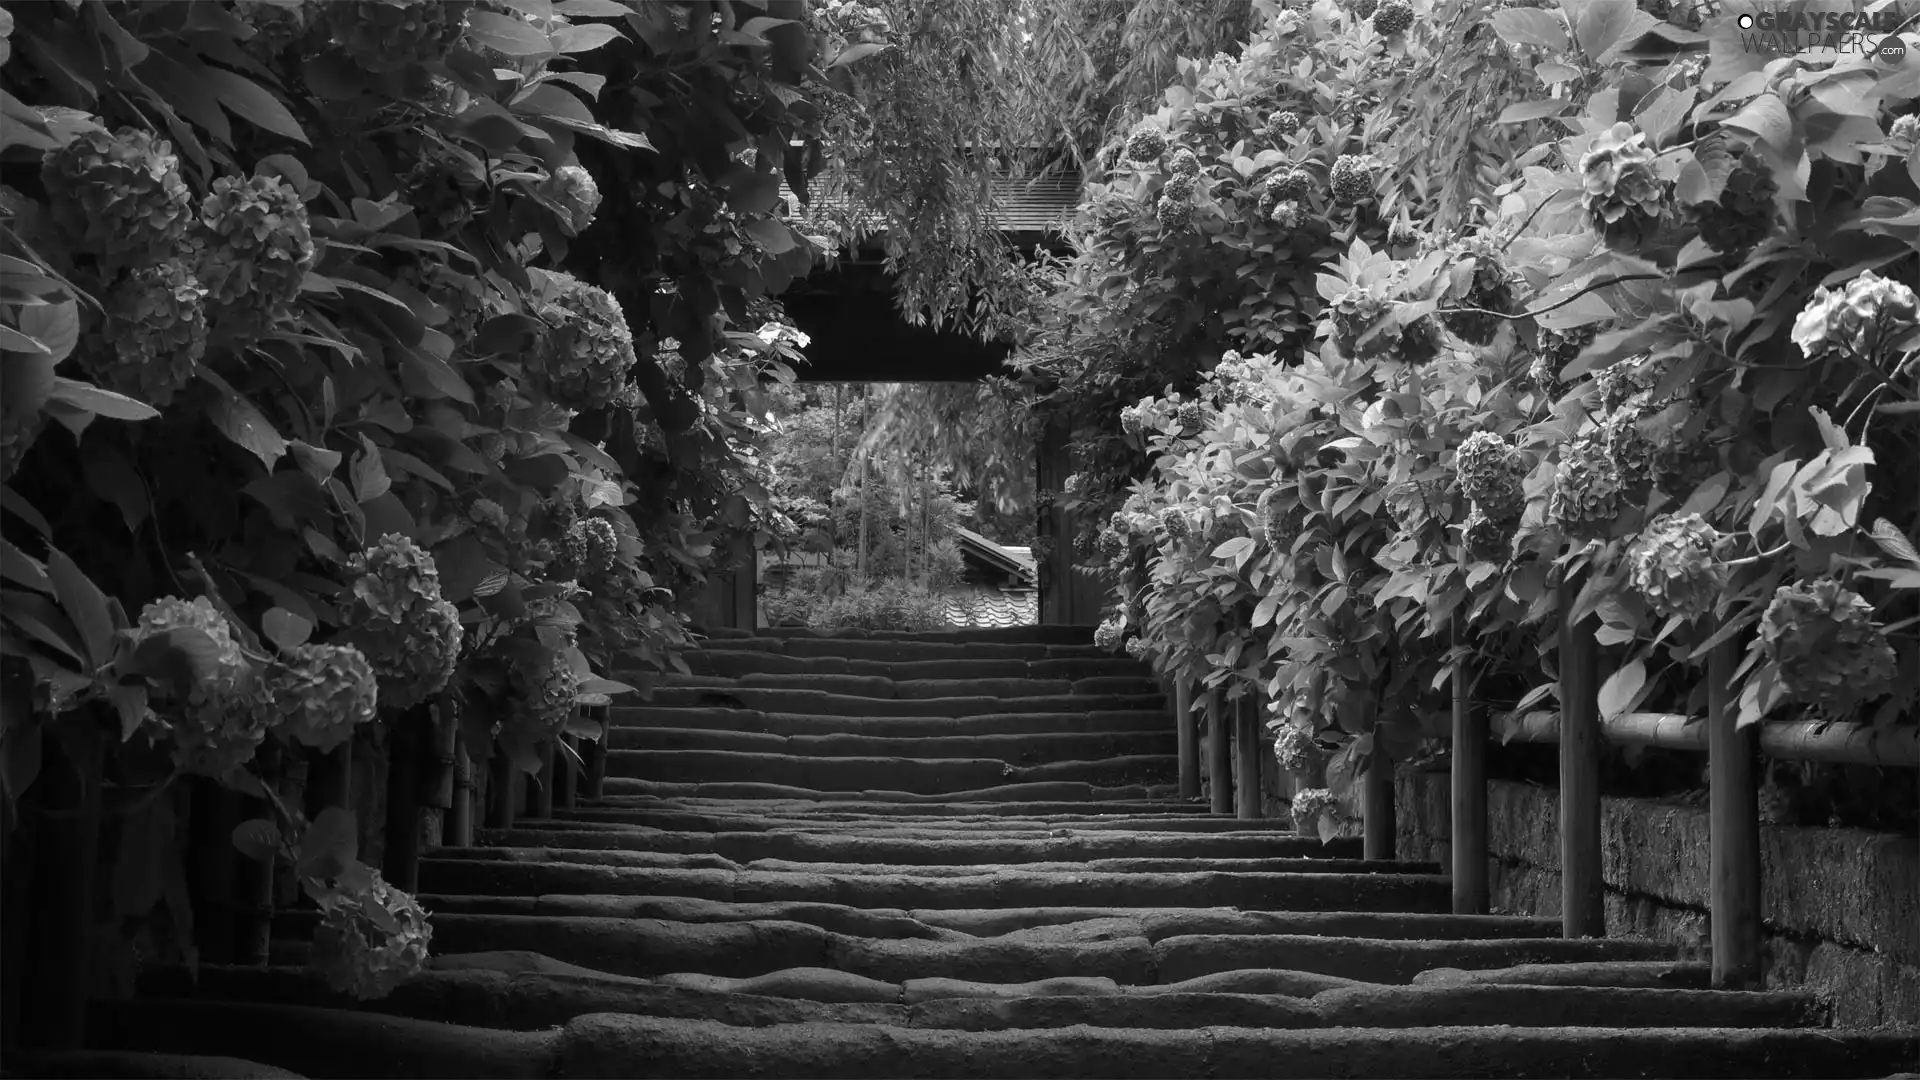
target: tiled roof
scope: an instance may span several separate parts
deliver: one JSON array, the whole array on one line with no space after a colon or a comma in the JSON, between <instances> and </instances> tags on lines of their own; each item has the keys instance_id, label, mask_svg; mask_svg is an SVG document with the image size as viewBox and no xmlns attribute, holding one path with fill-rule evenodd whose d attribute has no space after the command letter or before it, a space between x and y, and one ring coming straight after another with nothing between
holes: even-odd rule
<instances>
[{"instance_id":1,"label":"tiled roof","mask_svg":"<svg viewBox=\"0 0 1920 1080\"><path fill-rule=\"evenodd\" d=\"M1063 227L1071 218L1080 198L1081 180L1077 173L1063 172L1036 180L1002 175L993 182L995 208L992 216L999 228L1006 232L1042 232ZM816 191L812 193L814 202L803 208L797 197L783 182L781 192L790 216L804 221L808 216L829 210L844 213L851 204L846 196ZM865 219L871 228L877 226L882 219L875 213Z\"/></svg>"},{"instance_id":2,"label":"tiled roof","mask_svg":"<svg viewBox=\"0 0 1920 1080\"><path fill-rule=\"evenodd\" d=\"M988 593L949 595L946 602L946 619L949 625L960 627L1000 627L1037 625L1039 620L1038 594L1030 591L1022 592Z\"/></svg>"},{"instance_id":3,"label":"tiled roof","mask_svg":"<svg viewBox=\"0 0 1920 1080\"><path fill-rule=\"evenodd\" d=\"M1036 568L1031 556L1024 551L1018 554L978 533L964 528L954 527L953 531L959 541L963 555L970 555L1020 579L1030 586L1036 582Z\"/></svg>"}]
</instances>

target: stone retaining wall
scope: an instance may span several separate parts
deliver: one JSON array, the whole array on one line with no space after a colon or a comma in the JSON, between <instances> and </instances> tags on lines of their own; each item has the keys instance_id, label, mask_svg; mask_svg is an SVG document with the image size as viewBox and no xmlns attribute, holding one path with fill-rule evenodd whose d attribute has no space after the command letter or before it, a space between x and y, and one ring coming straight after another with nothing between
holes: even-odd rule
<instances>
[{"instance_id":1,"label":"stone retaining wall","mask_svg":"<svg viewBox=\"0 0 1920 1080\"><path fill-rule=\"evenodd\" d=\"M1813 988L1833 998L1836 1025L1855 1027L1920 1022L1920 841L1856 829L1762 828L1763 902L1769 986ZM1704 807L1636 799L1605 799L1602 824L1608 934L1678 941L1707 959L1709 874L1708 813ZM1495 781L1488 793L1491 903L1496 912L1552 916L1561 910L1556 790L1529 784ZM1397 855L1401 860L1449 862L1450 777L1446 772L1403 769L1397 777Z\"/></svg>"}]
</instances>

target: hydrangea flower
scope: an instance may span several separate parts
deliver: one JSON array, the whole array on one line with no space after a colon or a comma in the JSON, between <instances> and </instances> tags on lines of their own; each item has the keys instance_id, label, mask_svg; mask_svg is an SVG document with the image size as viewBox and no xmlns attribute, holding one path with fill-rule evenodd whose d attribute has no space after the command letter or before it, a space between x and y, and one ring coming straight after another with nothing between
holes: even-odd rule
<instances>
[{"instance_id":1,"label":"hydrangea flower","mask_svg":"<svg viewBox=\"0 0 1920 1080\"><path fill-rule=\"evenodd\" d=\"M1662 514L1649 524L1628 548L1626 555L1632 586L1658 615L1695 618L1709 613L1728 582L1728 570L1713 551L1719 534L1697 514L1682 515Z\"/></svg>"},{"instance_id":2,"label":"hydrangea flower","mask_svg":"<svg viewBox=\"0 0 1920 1080\"><path fill-rule=\"evenodd\" d=\"M371 661L379 682L379 703L401 710L422 703L445 687L453 672L463 635L457 609L441 597L437 569L432 557L406 536L391 532L352 562L351 598L342 607L346 642L355 645Z\"/></svg>"},{"instance_id":3,"label":"hydrangea flower","mask_svg":"<svg viewBox=\"0 0 1920 1080\"><path fill-rule=\"evenodd\" d=\"M1862 597L1829 577L1779 587L1763 616L1759 636L1764 655L1779 666L1781 687L1797 700L1838 711L1872 699L1888 691L1897 672L1897 657L1883 630L1873 618L1873 607Z\"/></svg>"},{"instance_id":4,"label":"hydrangea flower","mask_svg":"<svg viewBox=\"0 0 1920 1080\"><path fill-rule=\"evenodd\" d=\"M1882 346L1899 340L1913 331L1920 302L1911 286L1865 271L1840 289L1817 288L1793 324L1791 338L1807 358L1814 358L1828 350L1846 350L1860 358L1873 358Z\"/></svg>"},{"instance_id":5,"label":"hydrangea flower","mask_svg":"<svg viewBox=\"0 0 1920 1080\"><path fill-rule=\"evenodd\" d=\"M323 891L316 897L322 919L314 934L311 963L329 987L363 1001L386 997L404 981L425 969L432 932L426 913L412 896L389 885L377 870L362 867L368 879L356 887L338 887Z\"/></svg>"},{"instance_id":6,"label":"hydrangea flower","mask_svg":"<svg viewBox=\"0 0 1920 1080\"><path fill-rule=\"evenodd\" d=\"M1597 136L1579 162L1583 190L1582 201L1593 229L1610 238L1622 235L1632 236L1664 216L1665 185L1653 170L1654 152L1647 146L1645 134L1636 130L1631 123L1619 122Z\"/></svg>"},{"instance_id":7,"label":"hydrangea flower","mask_svg":"<svg viewBox=\"0 0 1920 1080\"><path fill-rule=\"evenodd\" d=\"M180 627L199 630L212 640L216 653L203 661L203 666L183 701L164 696L154 704L166 715L175 764L185 772L220 779L231 775L251 761L265 737L271 714L262 708L260 674L232 634L231 624L206 596L190 601L168 596L146 606L131 633L135 643Z\"/></svg>"},{"instance_id":8,"label":"hydrangea flower","mask_svg":"<svg viewBox=\"0 0 1920 1080\"><path fill-rule=\"evenodd\" d=\"M193 220L190 192L181 176L179 161L168 142L130 126L112 134L99 130L80 132L64 147L46 154L41 168L52 217L70 243L103 256L112 265L137 264L175 252Z\"/></svg>"}]
</instances>

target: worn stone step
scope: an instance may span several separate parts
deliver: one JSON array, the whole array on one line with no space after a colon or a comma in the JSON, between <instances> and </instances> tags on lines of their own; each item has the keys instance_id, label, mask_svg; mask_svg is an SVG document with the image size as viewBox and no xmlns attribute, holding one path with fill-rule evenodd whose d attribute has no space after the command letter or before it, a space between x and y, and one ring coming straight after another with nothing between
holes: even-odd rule
<instances>
[{"instance_id":1,"label":"worn stone step","mask_svg":"<svg viewBox=\"0 0 1920 1080\"><path fill-rule=\"evenodd\" d=\"M1304 1029L1221 1027L1175 1030L1130 1027L975 1031L839 1022L775 1023L756 1027L711 1021L611 1013L585 1015L552 1030L506 1031L339 1009L244 1002L149 1000L104 1004L99 1012L102 1048L187 1053L221 1052L314 1077L765 1077L780 1080L819 1077L1140 1077L1209 1076L1223 1078L1422 1077L1878 1077L1906 1069L1920 1051L1920 1036L1913 1029L1854 1032L1717 1028L1642 1029L1473 1027Z\"/></svg>"},{"instance_id":2,"label":"worn stone step","mask_svg":"<svg viewBox=\"0 0 1920 1080\"><path fill-rule=\"evenodd\" d=\"M770 753L712 750L613 750L607 752L607 775L666 783L709 783L751 779L755 783L828 791L888 790L924 795L941 795L1022 784L1079 783L1104 787L1171 783L1178 779L1178 760L1173 754L1143 755L1085 760L1058 760L1036 765L1014 765L998 758L815 757L794 753Z\"/></svg>"},{"instance_id":3,"label":"worn stone step","mask_svg":"<svg viewBox=\"0 0 1920 1080\"><path fill-rule=\"evenodd\" d=\"M1223 904L1265 910L1323 910L1444 912L1452 906L1448 881L1440 876L1393 874L1082 873L1069 876L1012 870L962 878L942 878L903 874L892 876L836 876L814 873L652 869L576 864L449 859L435 854L422 860L419 885L424 892L533 896L562 893L699 897L733 902L808 901L841 903L859 907L998 908L1069 906L1198 906ZM1661 953L1584 956L1588 959L1654 959ZM1438 959L1414 970L1459 966Z\"/></svg>"},{"instance_id":4,"label":"worn stone step","mask_svg":"<svg viewBox=\"0 0 1920 1080\"><path fill-rule=\"evenodd\" d=\"M774 689L740 684L731 680L707 679L708 685L657 685L644 703L658 707L717 707L836 717L954 717L1014 713L1082 712L1143 709L1163 712L1168 708L1167 698L1157 687L1150 692L1113 694L1042 693L1034 691L1003 697L977 693L919 698L877 698L860 694L832 693L819 689ZM613 716L618 717L625 706L615 706Z\"/></svg>"},{"instance_id":5,"label":"worn stone step","mask_svg":"<svg viewBox=\"0 0 1920 1080\"><path fill-rule=\"evenodd\" d=\"M1178 785L1168 782L1153 784L1099 784L1073 779L1008 779L1005 763L992 762L999 774L988 778L1009 781L991 786L904 791L891 788L860 790L828 790L769 782L679 781L610 774L604 786L608 793L686 798L796 800L818 803L864 803L871 810L872 804L952 804L1010 802L1064 802L1148 804L1175 796ZM896 775L879 779L897 783L904 777ZM1040 768L1015 771L1015 775L1036 772ZM657 773L668 771L662 766L649 770ZM860 763L872 759L839 759ZM614 754L640 754L618 751Z\"/></svg>"},{"instance_id":6,"label":"worn stone step","mask_svg":"<svg viewBox=\"0 0 1920 1080\"><path fill-rule=\"evenodd\" d=\"M616 731L653 728L691 729L763 734L794 737L849 736L917 740L942 738L1085 734L1164 734L1172 738L1175 730L1172 714L1164 709L983 713L960 716L868 716L778 712L685 706L637 706L611 709L610 726Z\"/></svg>"},{"instance_id":7,"label":"worn stone step","mask_svg":"<svg viewBox=\"0 0 1920 1080\"><path fill-rule=\"evenodd\" d=\"M519 847L595 848L684 853L712 853L738 861L772 858L816 862L888 863L897 866L1046 862L1074 859L1178 856L1188 858L1322 858L1331 855L1317 839L1285 834L1225 834L1202 836L1139 832L1107 832L1059 837L999 837L957 832L931 839L852 834L823 834L788 830L754 832L578 831L525 827L508 830L483 830L480 840L488 846Z\"/></svg>"},{"instance_id":8,"label":"worn stone step","mask_svg":"<svg viewBox=\"0 0 1920 1080\"><path fill-rule=\"evenodd\" d=\"M1070 861L1045 861L1005 864L983 863L917 865L911 869L916 876L960 878L1007 872L1073 874L1082 873L1137 874L1164 873L1354 873L1438 874L1438 864L1356 859L1314 858L1154 858L1094 858ZM597 848L491 847L439 848L439 856L454 859L491 859L527 863L553 863L671 869L715 869L742 872L807 873L854 877L898 874L902 867L890 863L808 861L771 858L737 861L711 852L681 853Z\"/></svg>"},{"instance_id":9,"label":"worn stone step","mask_svg":"<svg viewBox=\"0 0 1920 1080\"><path fill-rule=\"evenodd\" d=\"M702 648L712 651L740 651L770 653L799 657L833 657L879 661L909 661L962 659L1015 660L1072 659L1088 658L1111 659L1121 654L1091 645L972 641L960 642L898 641L828 637L785 637L715 638L702 643Z\"/></svg>"},{"instance_id":10,"label":"worn stone step","mask_svg":"<svg viewBox=\"0 0 1920 1080\"><path fill-rule=\"evenodd\" d=\"M1705 989L1711 986L1711 964L1702 962L1646 961L1620 961L1614 962L1523 964L1507 967L1469 970L1438 968L1422 972L1413 981L1416 985L1453 986L1493 984L1531 986L1581 986L1623 988Z\"/></svg>"},{"instance_id":11,"label":"worn stone step","mask_svg":"<svg viewBox=\"0 0 1920 1080\"><path fill-rule=\"evenodd\" d=\"M791 804L762 816L740 810L738 800L686 801L621 805L605 799L606 804L556 812L552 824L651 827L705 831L764 831L770 829L803 829L822 832L870 832L889 835L932 828L944 830L973 825L993 831L1016 830L1044 833L1084 830L1152 831L1188 833L1293 833L1290 825L1268 819L1249 820L1212 816L1204 804L1133 800L1061 800L1022 802L896 802L887 805L885 815L874 814L872 805L835 802ZM854 805L865 812L841 812Z\"/></svg>"},{"instance_id":12,"label":"worn stone step","mask_svg":"<svg viewBox=\"0 0 1920 1080\"><path fill-rule=\"evenodd\" d=\"M1039 697L1076 696L1088 697L1139 696L1160 692L1156 680L1147 676L948 678L895 679L874 675L804 673L777 674L755 673L732 676L669 673L659 677L661 687L735 693L744 688L784 691L810 691L885 700L906 700L963 697L988 697L1006 700Z\"/></svg>"},{"instance_id":13,"label":"worn stone step","mask_svg":"<svg viewBox=\"0 0 1920 1080\"><path fill-rule=\"evenodd\" d=\"M694 649L682 654L693 674L732 678L754 675L845 675L883 678L895 681L952 680L1076 679L1099 676L1152 677L1150 669L1140 661L1116 655L1027 659L1021 658L946 658L895 660L862 659L838 655L791 655L779 652Z\"/></svg>"},{"instance_id":14,"label":"worn stone step","mask_svg":"<svg viewBox=\"0 0 1920 1080\"><path fill-rule=\"evenodd\" d=\"M436 917L435 941L446 951L524 950L613 974L652 978L677 973L743 978L798 968L820 968L885 982L938 977L990 983L1014 983L1073 976L1105 978L1124 985L1166 984L1247 968L1291 970L1371 983L1403 984L1438 960L1453 967L1510 966L1518 962L1643 959L1672 950L1657 943L1584 939L1381 940L1304 935L1176 935L1153 941L1141 936L1088 940L1035 940L1011 936L955 939L877 938L839 933L811 924L776 920L689 922L620 917L440 913ZM1222 937L1238 944L1237 954L1219 948Z\"/></svg>"},{"instance_id":15,"label":"worn stone step","mask_svg":"<svg viewBox=\"0 0 1920 1080\"><path fill-rule=\"evenodd\" d=\"M1018 765L1073 761L1092 761L1110 757L1169 756L1177 751L1176 735L1169 724L1163 731L1130 733L1099 732L905 737L877 737L861 734L780 735L768 733L706 730L698 727L621 726L610 730L607 745L615 751L672 751L687 750L845 758L994 759Z\"/></svg>"},{"instance_id":16,"label":"worn stone step","mask_svg":"<svg viewBox=\"0 0 1920 1080\"><path fill-rule=\"evenodd\" d=\"M935 940L1023 935L1026 940L1098 940L1137 936L1152 942L1175 936L1232 934L1355 937L1392 940L1471 940L1551 937L1559 931L1556 921L1521 917L1391 913L1242 911L1230 908L1045 908L959 911L851 907L832 903L780 902L743 904L680 897L568 895L522 896L473 896L422 894L421 903L436 913L657 919L682 922L743 922L774 920L805 923L836 932L876 938L924 938Z\"/></svg>"}]
</instances>

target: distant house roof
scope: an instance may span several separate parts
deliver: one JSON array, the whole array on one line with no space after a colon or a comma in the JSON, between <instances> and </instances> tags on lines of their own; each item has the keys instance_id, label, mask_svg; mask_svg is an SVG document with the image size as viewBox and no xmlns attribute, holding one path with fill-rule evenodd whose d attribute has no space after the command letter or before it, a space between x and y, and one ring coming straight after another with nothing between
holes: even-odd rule
<instances>
[{"instance_id":1,"label":"distant house roof","mask_svg":"<svg viewBox=\"0 0 1920 1080\"><path fill-rule=\"evenodd\" d=\"M1004 174L994 179L993 190L996 206L992 216L1000 231L1016 234L1044 233L1062 228L1071 220L1081 194L1081 178L1077 172L1064 171L1041 178L1023 178ZM851 201L843 195L814 192L812 204L803 206L796 195L783 181L781 191L789 216L802 220L826 210L846 211ZM878 214L867 215L866 224L876 228L881 221Z\"/></svg>"},{"instance_id":2,"label":"distant house roof","mask_svg":"<svg viewBox=\"0 0 1920 1080\"><path fill-rule=\"evenodd\" d=\"M1036 565L1023 548L1019 554L973 531L956 527L954 531L960 545L962 557L985 565L991 569L1014 578L1023 587L1035 587L1037 583Z\"/></svg>"}]
</instances>

